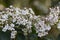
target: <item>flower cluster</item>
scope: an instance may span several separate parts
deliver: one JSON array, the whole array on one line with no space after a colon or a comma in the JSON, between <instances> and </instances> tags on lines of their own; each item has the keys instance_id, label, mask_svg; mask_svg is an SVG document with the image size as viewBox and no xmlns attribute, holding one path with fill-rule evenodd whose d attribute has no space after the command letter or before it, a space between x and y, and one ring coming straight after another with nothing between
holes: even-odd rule
<instances>
[{"instance_id":1,"label":"flower cluster","mask_svg":"<svg viewBox=\"0 0 60 40\"><path fill-rule=\"evenodd\" d=\"M57 21L58 23L59 15L60 12L58 11L60 11L58 6L54 8L50 8L50 13L48 17L47 15L47 18L51 25L54 25Z\"/></svg>"},{"instance_id":2,"label":"flower cluster","mask_svg":"<svg viewBox=\"0 0 60 40\"><path fill-rule=\"evenodd\" d=\"M17 34L17 31L16 28L21 28L22 31L23 31L24 35L27 35L27 34L32 32L32 27L36 28L34 29L38 35L38 37L41 37L44 36L48 34L48 31L51 29L51 25L54 25L56 22L58 22L59 17L58 16L59 16L59 7L56 7L56 8L50 8L50 13L49 16L46 17L43 17L39 15L37 16L34 13L33 10L31 8L24 8L24 9L16 8L16 7L10 6L10 8L7 8L1 12L0 12L0 26L2 29L3 32L6 32L8 30L11 31L11 38L15 38L16 35ZM20 25L24 25L22 26L22 29ZM49 23L46 23L47 20ZM60 24L59 24L60 25ZM24 26L24 27L23 27Z\"/></svg>"}]
</instances>

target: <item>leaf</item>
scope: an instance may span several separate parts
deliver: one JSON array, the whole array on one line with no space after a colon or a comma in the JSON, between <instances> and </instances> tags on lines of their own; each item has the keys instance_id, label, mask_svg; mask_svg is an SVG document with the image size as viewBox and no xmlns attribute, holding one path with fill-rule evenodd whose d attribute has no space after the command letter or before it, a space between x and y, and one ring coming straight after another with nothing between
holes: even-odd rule
<instances>
[{"instance_id":1,"label":"leaf","mask_svg":"<svg viewBox=\"0 0 60 40\"><path fill-rule=\"evenodd\" d=\"M36 40L37 36L35 34L31 34L30 36L30 40Z\"/></svg>"},{"instance_id":2,"label":"leaf","mask_svg":"<svg viewBox=\"0 0 60 40\"><path fill-rule=\"evenodd\" d=\"M16 37L16 40L25 40L25 36L22 34L18 33Z\"/></svg>"},{"instance_id":3,"label":"leaf","mask_svg":"<svg viewBox=\"0 0 60 40\"><path fill-rule=\"evenodd\" d=\"M60 40L60 33L57 38L57 40Z\"/></svg>"},{"instance_id":4,"label":"leaf","mask_svg":"<svg viewBox=\"0 0 60 40\"><path fill-rule=\"evenodd\" d=\"M44 37L43 38L47 40L56 40L56 38L51 34L48 35Z\"/></svg>"},{"instance_id":5,"label":"leaf","mask_svg":"<svg viewBox=\"0 0 60 40\"><path fill-rule=\"evenodd\" d=\"M10 40L10 33L8 32L4 32L0 31L0 40Z\"/></svg>"}]
</instances>

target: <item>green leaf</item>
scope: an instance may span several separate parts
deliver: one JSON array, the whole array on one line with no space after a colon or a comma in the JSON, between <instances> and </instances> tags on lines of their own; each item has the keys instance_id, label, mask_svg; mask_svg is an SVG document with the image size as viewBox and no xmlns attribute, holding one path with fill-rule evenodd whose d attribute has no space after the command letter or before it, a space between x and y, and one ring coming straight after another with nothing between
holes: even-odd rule
<instances>
[{"instance_id":1,"label":"green leaf","mask_svg":"<svg viewBox=\"0 0 60 40\"><path fill-rule=\"evenodd\" d=\"M16 37L16 40L25 40L25 36L22 34L18 33Z\"/></svg>"},{"instance_id":2,"label":"green leaf","mask_svg":"<svg viewBox=\"0 0 60 40\"><path fill-rule=\"evenodd\" d=\"M8 32L4 32L0 31L0 40L10 40L10 33Z\"/></svg>"},{"instance_id":3,"label":"green leaf","mask_svg":"<svg viewBox=\"0 0 60 40\"><path fill-rule=\"evenodd\" d=\"M28 37L30 37L30 40L37 40L37 35L36 34L32 34Z\"/></svg>"},{"instance_id":4,"label":"green leaf","mask_svg":"<svg viewBox=\"0 0 60 40\"><path fill-rule=\"evenodd\" d=\"M57 38L57 40L60 40L60 33Z\"/></svg>"},{"instance_id":5,"label":"green leaf","mask_svg":"<svg viewBox=\"0 0 60 40\"><path fill-rule=\"evenodd\" d=\"M47 40L56 40L56 38L51 34L52 35L48 35L44 37L43 38Z\"/></svg>"}]
</instances>

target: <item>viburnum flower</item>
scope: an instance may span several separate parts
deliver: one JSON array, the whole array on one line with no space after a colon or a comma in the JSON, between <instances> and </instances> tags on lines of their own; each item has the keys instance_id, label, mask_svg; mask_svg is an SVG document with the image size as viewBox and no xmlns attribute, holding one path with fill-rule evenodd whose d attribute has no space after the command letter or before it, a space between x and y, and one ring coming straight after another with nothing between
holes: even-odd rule
<instances>
[{"instance_id":1,"label":"viburnum flower","mask_svg":"<svg viewBox=\"0 0 60 40\"><path fill-rule=\"evenodd\" d=\"M1 12L0 13L0 22L2 29L3 32L10 31L11 31L11 38L15 38L17 33L18 33L18 30L15 29L21 29L19 30L23 31L24 36L25 35L29 35L27 34L33 32L32 30L35 30L37 34L38 37L41 37L47 35L50 30L51 30L51 26L55 24L59 21L59 14L60 12L59 7L51 8L50 9L49 15L48 15L45 17L39 15L35 15L34 10L33 12L32 8L26 8L26 7L22 9L21 8L13 7L12 5L8 8L4 8L6 9ZM56 28L60 28L59 25L60 27L60 23L56 24L59 26ZM47 22L46 23L46 21L47 21ZM33 28L35 29L32 29Z\"/></svg>"}]
</instances>

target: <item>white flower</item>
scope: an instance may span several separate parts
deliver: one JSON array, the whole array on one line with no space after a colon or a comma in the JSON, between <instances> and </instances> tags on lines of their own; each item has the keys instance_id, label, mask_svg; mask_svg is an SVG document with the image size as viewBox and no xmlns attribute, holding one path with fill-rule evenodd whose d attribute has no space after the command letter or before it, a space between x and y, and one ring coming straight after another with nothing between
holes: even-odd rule
<instances>
[{"instance_id":1,"label":"white flower","mask_svg":"<svg viewBox=\"0 0 60 40\"><path fill-rule=\"evenodd\" d=\"M59 14L60 10L59 6L57 6L57 7L57 11Z\"/></svg>"},{"instance_id":2,"label":"white flower","mask_svg":"<svg viewBox=\"0 0 60 40\"><path fill-rule=\"evenodd\" d=\"M14 6L10 5L10 9L11 8Z\"/></svg>"},{"instance_id":3,"label":"white flower","mask_svg":"<svg viewBox=\"0 0 60 40\"><path fill-rule=\"evenodd\" d=\"M48 20L51 20L53 18L53 14L50 14Z\"/></svg>"},{"instance_id":4,"label":"white flower","mask_svg":"<svg viewBox=\"0 0 60 40\"><path fill-rule=\"evenodd\" d=\"M34 16L34 19L37 19L38 17L39 16Z\"/></svg>"},{"instance_id":5,"label":"white flower","mask_svg":"<svg viewBox=\"0 0 60 40\"><path fill-rule=\"evenodd\" d=\"M2 13L3 12L0 12L0 16Z\"/></svg>"},{"instance_id":6,"label":"white flower","mask_svg":"<svg viewBox=\"0 0 60 40\"><path fill-rule=\"evenodd\" d=\"M7 19L9 17L7 16L9 15L6 14L2 15L3 20L4 19Z\"/></svg>"},{"instance_id":7,"label":"white flower","mask_svg":"<svg viewBox=\"0 0 60 40\"><path fill-rule=\"evenodd\" d=\"M17 33L17 31L13 31L12 30L11 35L16 35Z\"/></svg>"},{"instance_id":8,"label":"white flower","mask_svg":"<svg viewBox=\"0 0 60 40\"><path fill-rule=\"evenodd\" d=\"M60 22L57 24L57 28L60 29Z\"/></svg>"},{"instance_id":9,"label":"white flower","mask_svg":"<svg viewBox=\"0 0 60 40\"><path fill-rule=\"evenodd\" d=\"M33 8L29 8L31 14L34 14L33 10L31 9Z\"/></svg>"},{"instance_id":10,"label":"white flower","mask_svg":"<svg viewBox=\"0 0 60 40\"><path fill-rule=\"evenodd\" d=\"M14 22L12 23L16 22L16 18L13 18L12 22Z\"/></svg>"},{"instance_id":11,"label":"white flower","mask_svg":"<svg viewBox=\"0 0 60 40\"><path fill-rule=\"evenodd\" d=\"M15 26L12 22L10 25L11 27L15 27Z\"/></svg>"},{"instance_id":12,"label":"white flower","mask_svg":"<svg viewBox=\"0 0 60 40\"><path fill-rule=\"evenodd\" d=\"M23 11L19 8L15 8L16 13L17 15L22 13L20 12Z\"/></svg>"},{"instance_id":13,"label":"white flower","mask_svg":"<svg viewBox=\"0 0 60 40\"><path fill-rule=\"evenodd\" d=\"M39 23L42 28L44 25L44 21L38 21L38 25Z\"/></svg>"},{"instance_id":14,"label":"white flower","mask_svg":"<svg viewBox=\"0 0 60 40\"><path fill-rule=\"evenodd\" d=\"M27 27L27 29L31 29L32 26L30 25L26 25Z\"/></svg>"},{"instance_id":15,"label":"white flower","mask_svg":"<svg viewBox=\"0 0 60 40\"><path fill-rule=\"evenodd\" d=\"M38 33L38 37L40 37L44 36L48 34L48 32L41 32L43 33Z\"/></svg>"},{"instance_id":16,"label":"white flower","mask_svg":"<svg viewBox=\"0 0 60 40\"><path fill-rule=\"evenodd\" d=\"M7 14L12 16L14 14L10 12Z\"/></svg>"},{"instance_id":17,"label":"white flower","mask_svg":"<svg viewBox=\"0 0 60 40\"><path fill-rule=\"evenodd\" d=\"M12 31L15 30L15 29L9 26L8 29L8 30Z\"/></svg>"},{"instance_id":18,"label":"white flower","mask_svg":"<svg viewBox=\"0 0 60 40\"><path fill-rule=\"evenodd\" d=\"M26 14L29 14L29 10L25 7L24 9L26 12Z\"/></svg>"},{"instance_id":19,"label":"white flower","mask_svg":"<svg viewBox=\"0 0 60 40\"><path fill-rule=\"evenodd\" d=\"M25 25L26 25L27 21L28 20L23 19L22 24Z\"/></svg>"},{"instance_id":20,"label":"white flower","mask_svg":"<svg viewBox=\"0 0 60 40\"><path fill-rule=\"evenodd\" d=\"M15 38L15 37L17 33L17 31L12 31L11 34L11 38Z\"/></svg>"},{"instance_id":21,"label":"white flower","mask_svg":"<svg viewBox=\"0 0 60 40\"><path fill-rule=\"evenodd\" d=\"M33 17L33 15L31 13L30 16L31 20Z\"/></svg>"},{"instance_id":22,"label":"white flower","mask_svg":"<svg viewBox=\"0 0 60 40\"><path fill-rule=\"evenodd\" d=\"M50 25L45 25L45 30L49 30L48 31L51 29Z\"/></svg>"},{"instance_id":23,"label":"white flower","mask_svg":"<svg viewBox=\"0 0 60 40\"><path fill-rule=\"evenodd\" d=\"M4 32L6 32L9 26L8 24L6 25L5 26L2 30Z\"/></svg>"},{"instance_id":24,"label":"white flower","mask_svg":"<svg viewBox=\"0 0 60 40\"><path fill-rule=\"evenodd\" d=\"M5 28L3 28L2 31L5 32L8 30Z\"/></svg>"},{"instance_id":25,"label":"white flower","mask_svg":"<svg viewBox=\"0 0 60 40\"><path fill-rule=\"evenodd\" d=\"M36 31L36 33L38 33L38 35L40 37L44 36L48 34L48 32L51 28L50 25L53 26L51 24L55 24L56 22L58 22L59 16L58 16L59 15L59 8L57 7L57 9L56 8L52 8L50 9L50 14L47 17L42 17L38 15L37 17L34 13L32 9L32 8L27 9L27 8L21 9L20 8L15 8L16 7L10 6L10 8L6 8L4 12L0 12L1 15L0 15L0 20L1 22L0 22L2 24L2 26L5 26L5 27L3 27L2 31L6 32L8 30L11 31L11 38L15 38L17 33L17 30L15 30L15 28L16 27L15 24L19 24L17 25L19 27L21 24L24 25L26 27L22 28L23 33L24 32L24 35L27 35L27 33L31 33L32 32L32 28L34 24L34 29ZM46 24L46 20L49 22L49 25ZM60 26L60 24L58 23L59 25L58 26ZM9 21L11 19L11 21ZM5 24L5 22L7 23ZM4 23L5 25L3 25ZM10 18L7 18L10 17ZM56 14L56 13L58 13ZM45 20L45 19L47 19ZM3 14L2 13L3 13ZM59 28L59 27L58 28ZM47 30L47 31L46 31Z\"/></svg>"},{"instance_id":26,"label":"white flower","mask_svg":"<svg viewBox=\"0 0 60 40\"><path fill-rule=\"evenodd\" d=\"M22 15L26 15L27 14L25 10L22 10Z\"/></svg>"},{"instance_id":27,"label":"white flower","mask_svg":"<svg viewBox=\"0 0 60 40\"><path fill-rule=\"evenodd\" d=\"M1 22L2 20L2 22L6 20L4 19L0 19Z\"/></svg>"}]
</instances>

